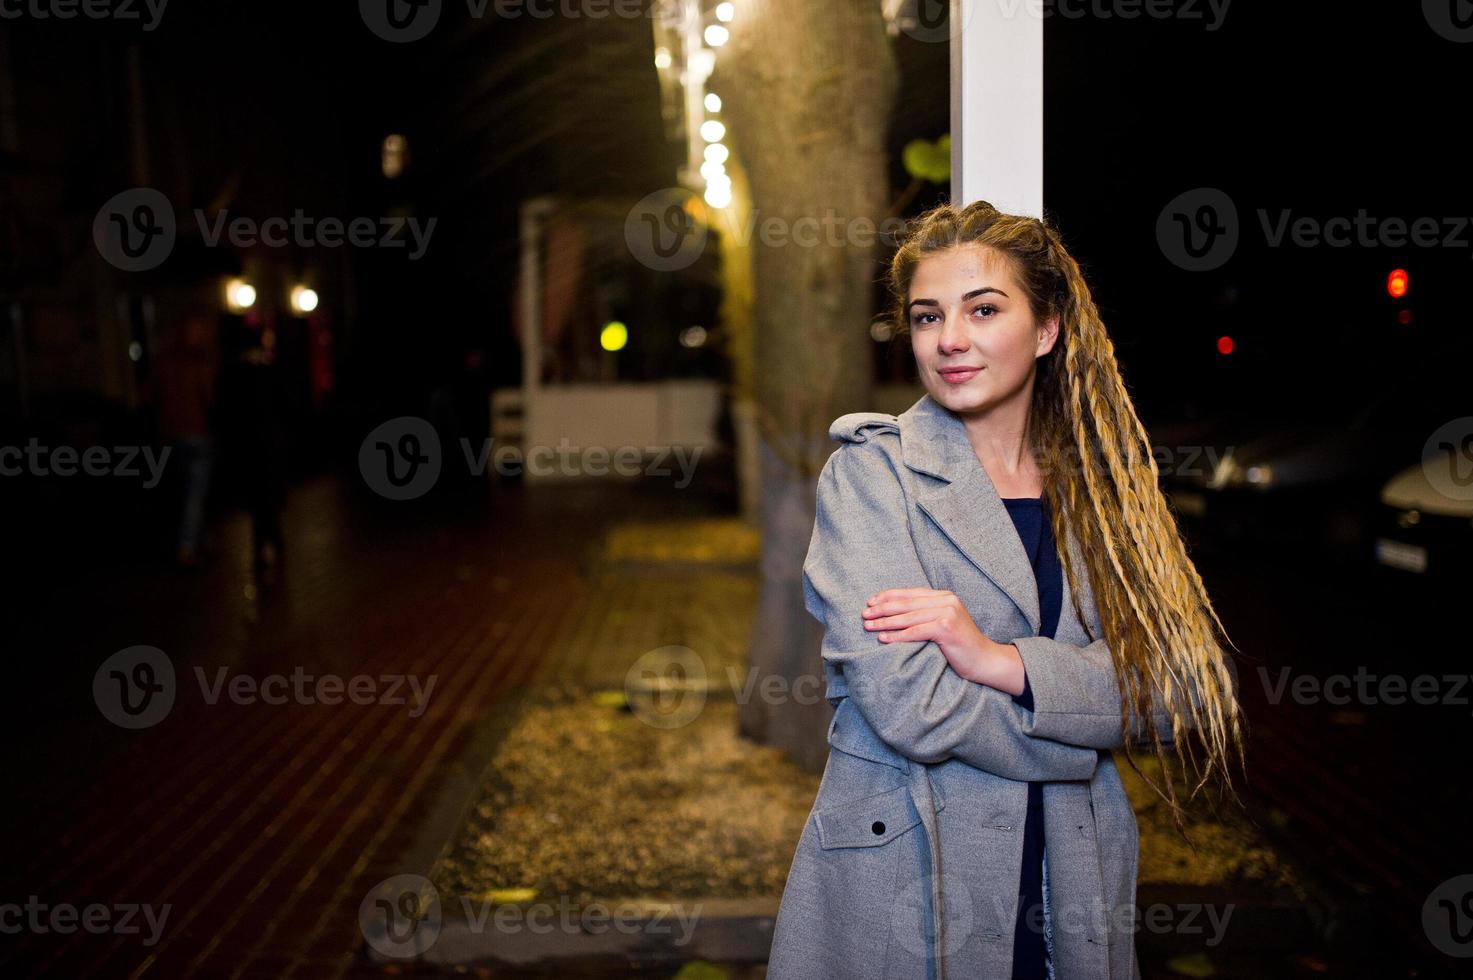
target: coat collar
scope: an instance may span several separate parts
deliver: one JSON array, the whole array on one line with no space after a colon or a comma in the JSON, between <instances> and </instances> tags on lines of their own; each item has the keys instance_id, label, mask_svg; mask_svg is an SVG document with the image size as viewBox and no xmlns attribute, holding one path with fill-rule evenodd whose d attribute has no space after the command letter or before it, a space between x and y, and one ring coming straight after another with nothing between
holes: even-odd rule
<instances>
[{"instance_id":1,"label":"coat collar","mask_svg":"<svg viewBox=\"0 0 1473 980\"><path fill-rule=\"evenodd\" d=\"M962 419L926 393L898 417L902 460L909 469L935 477L940 483L924 487L917 493L917 504L938 526L956 548L1013 601L1037 636L1041 626L1040 602L1033 568L1005 504L971 445ZM1070 529L1066 544L1075 570L1085 569L1076 537ZM1087 574L1080 574L1081 607L1088 609L1092 601ZM1067 596L1060 613L1060 629L1072 610Z\"/></svg>"}]
</instances>

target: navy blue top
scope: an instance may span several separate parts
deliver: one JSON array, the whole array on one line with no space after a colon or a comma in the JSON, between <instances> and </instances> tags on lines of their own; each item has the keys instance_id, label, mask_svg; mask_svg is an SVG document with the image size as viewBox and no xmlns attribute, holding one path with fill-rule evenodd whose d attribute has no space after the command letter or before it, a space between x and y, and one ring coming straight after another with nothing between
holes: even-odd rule
<instances>
[{"instance_id":1,"label":"navy blue top","mask_svg":"<svg viewBox=\"0 0 1473 980\"><path fill-rule=\"evenodd\" d=\"M1046 947L1042 929L1042 867L1044 832L1041 782L1029 782L1028 808L1024 827L1019 909L1015 927L1012 980L1041 980L1046 977ZM1050 522L1046 497L1034 498L1002 498L1017 529L1034 571L1039 593L1041 621L1039 635L1053 638L1062 605L1062 571ZM1013 696L1014 701L1031 711L1034 706L1031 688L1026 672L1023 693Z\"/></svg>"}]
</instances>

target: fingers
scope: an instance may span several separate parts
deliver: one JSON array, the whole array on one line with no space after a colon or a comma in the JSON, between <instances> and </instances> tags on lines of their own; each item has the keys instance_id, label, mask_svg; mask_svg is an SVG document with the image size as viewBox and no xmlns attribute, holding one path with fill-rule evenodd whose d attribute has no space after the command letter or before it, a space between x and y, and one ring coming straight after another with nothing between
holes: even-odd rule
<instances>
[{"instance_id":1,"label":"fingers","mask_svg":"<svg viewBox=\"0 0 1473 980\"><path fill-rule=\"evenodd\" d=\"M946 607L927 607L880 617L868 620L863 624L867 630L895 630L925 622L936 620Z\"/></svg>"},{"instance_id":2,"label":"fingers","mask_svg":"<svg viewBox=\"0 0 1473 980\"><path fill-rule=\"evenodd\" d=\"M936 621L932 620L912 625L900 630L878 633L877 637L882 643L915 641L924 640L941 640L939 625Z\"/></svg>"},{"instance_id":3,"label":"fingers","mask_svg":"<svg viewBox=\"0 0 1473 980\"><path fill-rule=\"evenodd\" d=\"M867 619L877 615L913 609L949 605L959 602L952 592L942 590L918 589L886 590L870 600L862 614Z\"/></svg>"},{"instance_id":4,"label":"fingers","mask_svg":"<svg viewBox=\"0 0 1473 980\"><path fill-rule=\"evenodd\" d=\"M868 600L869 606L891 599L899 599L930 595L951 594L945 590L938 590L926 588L905 588L883 590Z\"/></svg>"}]
</instances>

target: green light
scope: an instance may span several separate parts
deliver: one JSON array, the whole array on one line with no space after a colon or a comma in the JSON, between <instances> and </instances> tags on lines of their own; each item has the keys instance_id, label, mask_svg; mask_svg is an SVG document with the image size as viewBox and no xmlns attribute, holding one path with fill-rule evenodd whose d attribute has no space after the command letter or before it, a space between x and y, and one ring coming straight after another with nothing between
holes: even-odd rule
<instances>
[{"instance_id":1,"label":"green light","mask_svg":"<svg viewBox=\"0 0 1473 980\"><path fill-rule=\"evenodd\" d=\"M617 351L623 349L627 342L628 336L628 329L624 323L617 321L612 321L602 328L600 340L602 348L609 351Z\"/></svg>"}]
</instances>

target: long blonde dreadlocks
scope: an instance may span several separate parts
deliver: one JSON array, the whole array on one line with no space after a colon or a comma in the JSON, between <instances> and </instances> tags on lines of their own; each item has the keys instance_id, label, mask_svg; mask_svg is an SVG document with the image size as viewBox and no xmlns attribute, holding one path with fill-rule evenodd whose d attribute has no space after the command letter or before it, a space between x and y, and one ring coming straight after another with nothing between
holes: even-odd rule
<instances>
[{"instance_id":1,"label":"long blonde dreadlocks","mask_svg":"<svg viewBox=\"0 0 1473 980\"><path fill-rule=\"evenodd\" d=\"M1069 527L1079 542L1121 693L1125 754L1132 768L1168 803L1178 831L1184 834L1182 811L1155 716L1158 705L1171 717L1176 762L1199 776L1191 797L1216 773L1231 791L1230 756L1243 765L1242 721L1227 646L1235 649L1214 609L1159 484L1159 472L1148 436L1125 386L1111 342L1081 270L1053 227L1036 217L1004 214L983 200L960 208L944 203L911 222L902 236L888 274L896 335L909 332L905 309L916 268L925 256L961 247L984 246L1004 255L1021 282L1036 320L1060 317L1060 338L1039 361L1024 443L1039 458L1056 542L1062 543ZM1143 729L1161 769L1165 790L1141 771L1130 750ZM1063 548L1060 555L1079 621L1089 629L1078 599L1078 571ZM1185 730L1192 729L1205 748L1205 768L1199 761Z\"/></svg>"}]
</instances>

